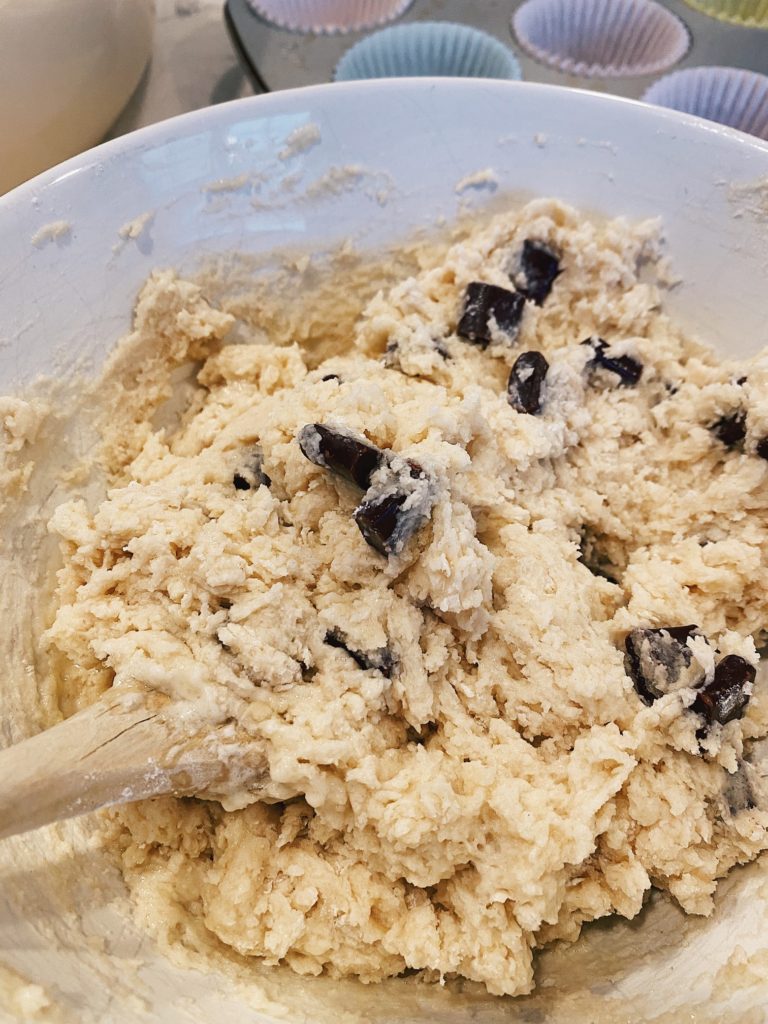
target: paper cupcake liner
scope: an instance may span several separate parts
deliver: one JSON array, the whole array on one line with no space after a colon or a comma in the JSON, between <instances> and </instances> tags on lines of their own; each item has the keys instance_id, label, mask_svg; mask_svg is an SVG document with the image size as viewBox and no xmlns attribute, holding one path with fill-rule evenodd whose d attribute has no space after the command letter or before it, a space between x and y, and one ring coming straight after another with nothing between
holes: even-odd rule
<instances>
[{"instance_id":1,"label":"paper cupcake liner","mask_svg":"<svg viewBox=\"0 0 768 1024\"><path fill-rule=\"evenodd\" d=\"M768 0L685 0L689 6L710 16L718 19L747 27L759 27L768 28Z\"/></svg>"},{"instance_id":2,"label":"paper cupcake liner","mask_svg":"<svg viewBox=\"0 0 768 1024\"><path fill-rule=\"evenodd\" d=\"M690 35L683 22L655 0L528 0L516 10L512 20L513 31L522 48L537 60L562 72L584 77L613 77L657 74L671 67L684 56L690 46Z\"/></svg>"},{"instance_id":3,"label":"paper cupcake liner","mask_svg":"<svg viewBox=\"0 0 768 1024\"><path fill-rule=\"evenodd\" d=\"M394 20L404 14L414 0L247 0L250 7L259 15L278 27L292 31L318 34L349 33L374 28Z\"/></svg>"},{"instance_id":4,"label":"paper cupcake liner","mask_svg":"<svg viewBox=\"0 0 768 1024\"><path fill-rule=\"evenodd\" d=\"M768 140L768 77L748 70L714 66L685 69L659 79L643 94L642 101L696 115Z\"/></svg>"},{"instance_id":5,"label":"paper cupcake liner","mask_svg":"<svg viewBox=\"0 0 768 1024\"><path fill-rule=\"evenodd\" d=\"M466 25L443 22L415 22L384 29L362 40L348 50L337 65L334 75L334 81L392 77L425 76L473 77L503 79L520 79L520 66L513 52L495 37Z\"/></svg>"}]
</instances>

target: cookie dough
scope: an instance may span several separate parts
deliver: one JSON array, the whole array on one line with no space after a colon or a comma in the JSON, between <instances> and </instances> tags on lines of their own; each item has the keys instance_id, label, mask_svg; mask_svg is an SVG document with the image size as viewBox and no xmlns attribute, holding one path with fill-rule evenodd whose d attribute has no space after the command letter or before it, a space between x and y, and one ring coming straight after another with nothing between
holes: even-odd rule
<instances>
[{"instance_id":1,"label":"cookie dough","mask_svg":"<svg viewBox=\"0 0 768 1024\"><path fill-rule=\"evenodd\" d=\"M576 940L583 923L611 914L636 916L652 887L668 891L689 913L710 914L717 879L767 846L768 811L759 761L768 731L768 696L755 670L768 616L768 357L728 364L684 336L663 312L654 267L659 254L658 223L594 222L555 201L541 200L482 224L424 269L369 301L346 345L318 365L311 350L264 341L222 345L234 318L207 305L198 288L167 273L153 275L141 296L133 340L206 355L187 409L173 430L141 420L139 453L125 466L115 454L114 485L98 508L68 502L52 518L63 551L56 616L45 639L89 701L108 686L162 690L184 710L190 731L264 751L270 777L257 792L235 786L220 800L156 800L121 810L118 840L124 873L155 929L179 943L201 929L238 953L309 974L353 975L368 983L415 969L435 981L462 975L501 995L531 991L533 950L554 940Z\"/></svg>"}]
</instances>

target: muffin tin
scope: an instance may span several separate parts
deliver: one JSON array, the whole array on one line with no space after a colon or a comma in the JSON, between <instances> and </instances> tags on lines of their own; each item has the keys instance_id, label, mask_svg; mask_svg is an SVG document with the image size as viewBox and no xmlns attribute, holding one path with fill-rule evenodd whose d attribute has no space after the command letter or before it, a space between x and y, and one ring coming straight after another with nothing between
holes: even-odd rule
<instances>
[{"instance_id":1,"label":"muffin tin","mask_svg":"<svg viewBox=\"0 0 768 1024\"><path fill-rule=\"evenodd\" d=\"M279 29L255 14L246 0L226 0L225 12L230 31L256 87L262 90L273 91L331 81L338 63L349 48L370 33L356 32L327 35L305 35ZM513 34L510 21L527 0L487 0L471 4L464 0L415 0L394 25L420 21L453 21L472 25L493 35L516 51L524 80L584 88L639 99L662 74L592 77L560 70L537 61L519 45ZM690 49L668 71L704 65L730 66L768 74L768 30L730 24L701 13L681 0L663 0L663 5L686 25L691 37Z\"/></svg>"}]
</instances>

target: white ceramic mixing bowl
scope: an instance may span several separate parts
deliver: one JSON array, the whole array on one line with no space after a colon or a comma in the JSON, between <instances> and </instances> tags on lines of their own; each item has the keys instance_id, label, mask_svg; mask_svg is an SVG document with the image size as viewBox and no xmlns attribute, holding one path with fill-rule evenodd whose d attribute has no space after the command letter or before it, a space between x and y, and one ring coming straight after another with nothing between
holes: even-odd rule
<instances>
[{"instance_id":1,"label":"white ceramic mixing bowl","mask_svg":"<svg viewBox=\"0 0 768 1024\"><path fill-rule=\"evenodd\" d=\"M263 254L287 244L322 251L347 238L372 249L454 216L462 205L479 208L504 196L555 195L600 213L663 217L670 257L683 282L668 293L668 306L695 332L724 351L745 356L768 343L768 144L694 118L596 94L518 83L418 79L354 83L281 93L207 109L143 130L67 162L0 200L0 391L9 392L86 354L95 367L128 326L136 290L152 268L171 265L193 273L203 256L234 250ZM290 1021L517 1022L761 1020L759 1007L768 1002L768 978L759 965L768 912L768 875L762 863L736 873L722 885L714 918L686 920L670 903L658 899L634 922L601 922L575 947L543 953L538 964L538 994L515 1002L398 980L377 987L293 977L290 972L253 966L239 981L173 966L158 953L122 904L120 882L88 841L92 828L83 820L0 844L0 1020L15 1020L11 999L39 1000L38 983L66 1020L115 1022L264 1022L278 1018L263 995L285 1006ZM0 683L0 742L7 744L41 727L32 655L23 673L4 673ZM14 537L13 566L3 585L20 609L33 580L31 548ZM27 623L3 622L4 652L19 668ZM480 170L475 186L457 184ZM24 677L16 690L6 680Z\"/></svg>"}]
</instances>

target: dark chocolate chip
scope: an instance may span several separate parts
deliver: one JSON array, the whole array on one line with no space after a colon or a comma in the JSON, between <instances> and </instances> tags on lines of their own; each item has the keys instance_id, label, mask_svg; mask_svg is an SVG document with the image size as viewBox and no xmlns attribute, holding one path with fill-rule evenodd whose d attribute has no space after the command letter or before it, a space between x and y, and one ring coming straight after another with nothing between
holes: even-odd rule
<instances>
[{"instance_id":1,"label":"dark chocolate chip","mask_svg":"<svg viewBox=\"0 0 768 1024\"><path fill-rule=\"evenodd\" d=\"M686 642L690 637L703 635L696 625L653 628L636 628L629 633L625 641L625 670L630 677L640 698L649 705L662 696L676 689L698 685L704 677L703 671L693 658L693 654Z\"/></svg>"},{"instance_id":2,"label":"dark chocolate chip","mask_svg":"<svg viewBox=\"0 0 768 1024\"><path fill-rule=\"evenodd\" d=\"M493 284L472 281L466 288L462 314L457 327L457 334L466 340L485 348L492 340L492 325L494 321L499 330L507 335L513 341L518 332L526 298L519 292L514 292Z\"/></svg>"},{"instance_id":3,"label":"dark chocolate chip","mask_svg":"<svg viewBox=\"0 0 768 1024\"><path fill-rule=\"evenodd\" d=\"M737 379L735 383L739 386L743 386L746 383L748 378L746 376L742 376L738 378Z\"/></svg>"},{"instance_id":4,"label":"dark chocolate chip","mask_svg":"<svg viewBox=\"0 0 768 1024\"><path fill-rule=\"evenodd\" d=\"M639 361L628 355L613 357L605 354L609 347L606 342L599 338L592 337L585 340L582 344L589 346L593 349L594 354L588 365L590 369L607 371L616 375L619 379L619 386L635 386L639 381L642 375L643 367Z\"/></svg>"},{"instance_id":5,"label":"dark chocolate chip","mask_svg":"<svg viewBox=\"0 0 768 1024\"><path fill-rule=\"evenodd\" d=\"M333 380L341 382L341 377L337 374L331 373L323 376L321 379L322 382L325 382Z\"/></svg>"},{"instance_id":6,"label":"dark chocolate chip","mask_svg":"<svg viewBox=\"0 0 768 1024\"><path fill-rule=\"evenodd\" d=\"M389 555L395 552L394 538L398 527L400 511L408 496L404 494L395 493L365 501L354 511L354 518L366 542L384 555Z\"/></svg>"},{"instance_id":7,"label":"dark chocolate chip","mask_svg":"<svg viewBox=\"0 0 768 1024\"><path fill-rule=\"evenodd\" d=\"M353 516L366 542L376 550L386 556L400 553L409 539L428 520L434 500L429 479L423 468L413 460L403 460L398 473L389 465L389 472L379 479L375 487L370 488L363 501L354 512Z\"/></svg>"},{"instance_id":8,"label":"dark chocolate chip","mask_svg":"<svg viewBox=\"0 0 768 1024\"><path fill-rule=\"evenodd\" d=\"M749 701L749 694L745 692L747 685L755 681L756 669L742 657L737 655L727 655L716 666L713 680L700 691L692 707L695 712L703 716L708 724L716 722L724 724L741 717Z\"/></svg>"},{"instance_id":9,"label":"dark chocolate chip","mask_svg":"<svg viewBox=\"0 0 768 1024\"><path fill-rule=\"evenodd\" d=\"M767 436L758 441L756 448L756 454L761 458L768 460L768 436Z\"/></svg>"},{"instance_id":10,"label":"dark chocolate chip","mask_svg":"<svg viewBox=\"0 0 768 1024\"><path fill-rule=\"evenodd\" d=\"M264 485L268 487L271 486L271 478L263 471L263 455L261 450L258 446L252 450L239 471L233 475L233 486L239 490L248 490Z\"/></svg>"},{"instance_id":11,"label":"dark chocolate chip","mask_svg":"<svg viewBox=\"0 0 768 1024\"><path fill-rule=\"evenodd\" d=\"M726 773L722 794L726 806L730 816L734 816L742 812L754 809L757 805L757 800L748 774L749 768L744 762L740 762L738 769L733 773Z\"/></svg>"},{"instance_id":12,"label":"dark chocolate chip","mask_svg":"<svg viewBox=\"0 0 768 1024\"><path fill-rule=\"evenodd\" d=\"M601 369L615 374L619 379L619 386L635 386L642 376L643 366L639 361L628 355L613 357L606 354L609 347L607 343L599 338L588 338L582 344L590 346L593 350L594 355L590 362L591 369Z\"/></svg>"},{"instance_id":13,"label":"dark chocolate chip","mask_svg":"<svg viewBox=\"0 0 768 1024\"><path fill-rule=\"evenodd\" d=\"M394 658L389 648L381 648L368 652L359 651L349 646L345 635L339 629L333 629L325 634L324 642L330 646L344 650L358 665L361 669L366 670L372 669L378 671L387 678L391 678L394 667Z\"/></svg>"},{"instance_id":14,"label":"dark chocolate chip","mask_svg":"<svg viewBox=\"0 0 768 1024\"><path fill-rule=\"evenodd\" d=\"M711 425L710 429L715 435L727 448L732 449L738 446L743 442L746 435L746 414L742 409L721 417Z\"/></svg>"},{"instance_id":15,"label":"dark chocolate chip","mask_svg":"<svg viewBox=\"0 0 768 1024\"><path fill-rule=\"evenodd\" d=\"M541 305L549 295L556 277L561 273L558 255L544 243L531 240L524 240L520 261L520 273L515 277L515 282L520 292L537 305Z\"/></svg>"},{"instance_id":16,"label":"dark chocolate chip","mask_svg":"<svg viewBox=\"0 0 768 1024\"><path fill-rule=\"evenodd\" d=\"M384 462L384 453L379 449L365 442L334 430L321 424L308 424L299 431L298 440L302 452L312 463L332 471L366 491L370 485L372 475Z\"/></svg>"},{"instance_id":17,"label":"dark chocolate chip","mask_svg":"<svg viewBox=\"0 0 768 1024\"><path fill-rule=\"evenodd\" d=\"M508 401L517 412L535 415L541 411L541 394L549 366L548 362L542 353L536 351L524 352L515 360L510 373L507 388Z\"/></svg>"}]
</instances>

